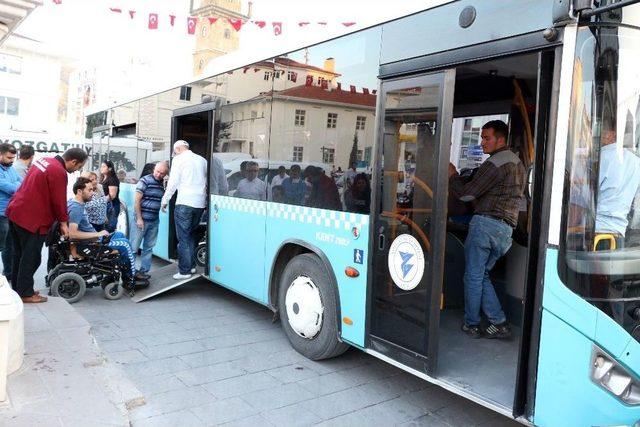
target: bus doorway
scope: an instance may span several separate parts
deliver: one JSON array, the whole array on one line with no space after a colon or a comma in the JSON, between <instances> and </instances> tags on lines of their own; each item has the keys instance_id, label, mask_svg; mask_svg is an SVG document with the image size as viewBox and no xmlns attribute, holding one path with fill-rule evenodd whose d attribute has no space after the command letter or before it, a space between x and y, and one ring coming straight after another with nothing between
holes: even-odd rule
<instances>
[{"instance_id":1,"label":"bus doorway","mask_svg":"<svg viewBox=\"0 0 640 427\"><path fill-rule=\"evenodd\" d=\"M537 268L537 211L529 179L539 176L534 167L544 145L546 117L537 117L539 94L550 89L553 53L532 53L459 66L446 73L455 73L455 83L435 93L430 101L425 96L426 88L411 81L417 77L382 84L380 147L382 170L378 179L380 194L375 215L373 242L375 246L370 303L370 348L404 367L464 390L467 395L491 402L495 409L507 414L521 413L525 398L531 337L531 322L536 281L531 272ZM518 156L526 171L524 190L519 204L517 224L513 224L511 247L491 270L490 277L512 332L510 339L474 339L461 330L465 306L465 243L475 206L461 201L449 190L448 168L452 165L468 183L488 156L480 146L482 125L492 120L503 120L509 127L508 148ZM453 98L450 115L445 111L449 97ZM484 316L480 326L488 328L487 320Z\"/></svg>"}]
</instances>

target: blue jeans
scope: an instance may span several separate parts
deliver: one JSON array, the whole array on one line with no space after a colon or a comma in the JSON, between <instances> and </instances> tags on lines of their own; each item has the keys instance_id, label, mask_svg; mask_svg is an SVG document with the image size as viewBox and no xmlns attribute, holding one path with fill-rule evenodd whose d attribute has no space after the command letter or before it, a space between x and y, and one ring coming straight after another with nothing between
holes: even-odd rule
<instances>
[{"instance_id":1,"label":"blue jeans","mask_svg":"<svg viewBox=\"0 0 640 427\"><path fill-rule=\"evenodd\" d=\"M178 264L180 274L190 274L190 270L196 267L196 248L197 242L195 237L195 233L200 222L204 208L196 208L184 205L176 205L174 212L174 219L178 241Z\"/></svg>"},{"instance_id":2,"label":"blue jeans","mask_svg":"<svg viewBox=\"0 0 640 427\"><path fill-rule=\"evenodd\" d=\"M12 242L11 235L9 232L9 219L5 216L0 216L0 249L3 266L3 275L8 279L6 280L11 281L12 277Z\"/></svg>"},{"instance_id":3,"label":"blue jeans","mask_svg":"<svg viewBox=\"0 0 640 427\"><path fill-rule=\"evenodd\" d=\"M503 256L511 246L512 242L511 236L513 231L511 227L502 221L479 215L474 215L469 225L469 232L465 244L465 252L466 264L464 278L465 308L465 324L475 326L480 324L480 310L482 310L492 324L502 324L506 319L489 276L489 273L494 266L497 260Z\"/></svg>"},{"instance_id":4,"label":"blue jeans","mask_svg":"<svg viewBox=\"0 0 640 427\"><path fill-rule=\"evenodd\" d=\"M149 272L151 268L152 252L157 240L159 225L159 219L154 220L144 220L144 229L136 229L136 240L134 246L134 251L135 253L142 243L140 272L145 274Z\"/></svg>"},{"instance_id":5,"label":"blue jeans","mask_svg":"<svg viewBox=\"0 0 640 427\"><path fill-rule=\"evenodd\" d=\"M108 216L107 223L105 229L111 233L116 230L121 206L119 201L114 203L110 202L109 204L107 218Z\"/></svg>"}]
</instances>

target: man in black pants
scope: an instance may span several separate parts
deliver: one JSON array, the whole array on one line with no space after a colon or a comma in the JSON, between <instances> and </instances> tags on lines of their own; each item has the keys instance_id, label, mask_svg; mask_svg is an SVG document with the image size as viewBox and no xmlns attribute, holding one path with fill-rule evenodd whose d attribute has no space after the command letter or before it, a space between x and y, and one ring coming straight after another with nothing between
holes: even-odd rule
<instances>
[{"instance_id":1,"label":"man in black pants","mask_svg":"<svg viewBox=\"0 0 640 427\"><path fill-rule=\"evenodd\" d=\"M67 174L80 170L88 157L85 150L78 148L73 148L68 150L61 156L40 159L33 162L32 169L12 198L6 210L6 215L10 221L10 230L14 244L13 265L13 278L12 285L24 303L38 303L45 302L47 298L38 294L34 289L34 274L40 265L42 245L49 230L55 221L60 222L60 231L63 236L68 237L68 218L66 198L67 184Z\"/></svg>"}]
</instances>

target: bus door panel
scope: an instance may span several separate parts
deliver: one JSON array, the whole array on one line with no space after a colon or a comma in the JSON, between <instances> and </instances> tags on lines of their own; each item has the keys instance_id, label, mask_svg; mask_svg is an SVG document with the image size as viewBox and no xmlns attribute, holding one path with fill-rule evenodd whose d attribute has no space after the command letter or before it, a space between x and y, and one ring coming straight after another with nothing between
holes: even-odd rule
<instances>
[{"instance_id":1,"label":"bus door panel","mask_svg":"<svg viewBox=\"0 0 640 427\"><path fill-rule=\"evenodd\" d=\"M370 345L374 349L424 372L430 373L435 362L440 302L444 247L447 193L446 170L441 169L448 167L453 90L455 70L447 71L383 83L382 90L378 153L381 160L377 182L380 196L374 222L373 276L370 303Z\"/></svg>"}]
</instances>

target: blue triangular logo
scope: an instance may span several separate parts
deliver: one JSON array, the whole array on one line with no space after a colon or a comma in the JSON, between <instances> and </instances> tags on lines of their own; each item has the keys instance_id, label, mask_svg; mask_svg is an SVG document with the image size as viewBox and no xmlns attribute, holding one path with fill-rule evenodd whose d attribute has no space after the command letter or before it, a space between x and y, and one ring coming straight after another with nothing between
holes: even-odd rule
<instances>
[{"instance_id":1,"label":"blue triangular logo","mask_svg":"<svg viewBox=\"0 0 640 427\"><path fill-rule=\"evenodd\" d=\"M408 263L412 257L413 258L414 254L399 252L400 255L402 259L402 263L401 264L403 275L403 279L407 277L406 276L413 267L413 264L408 264Z\"/></svg>"}]
</instances>

